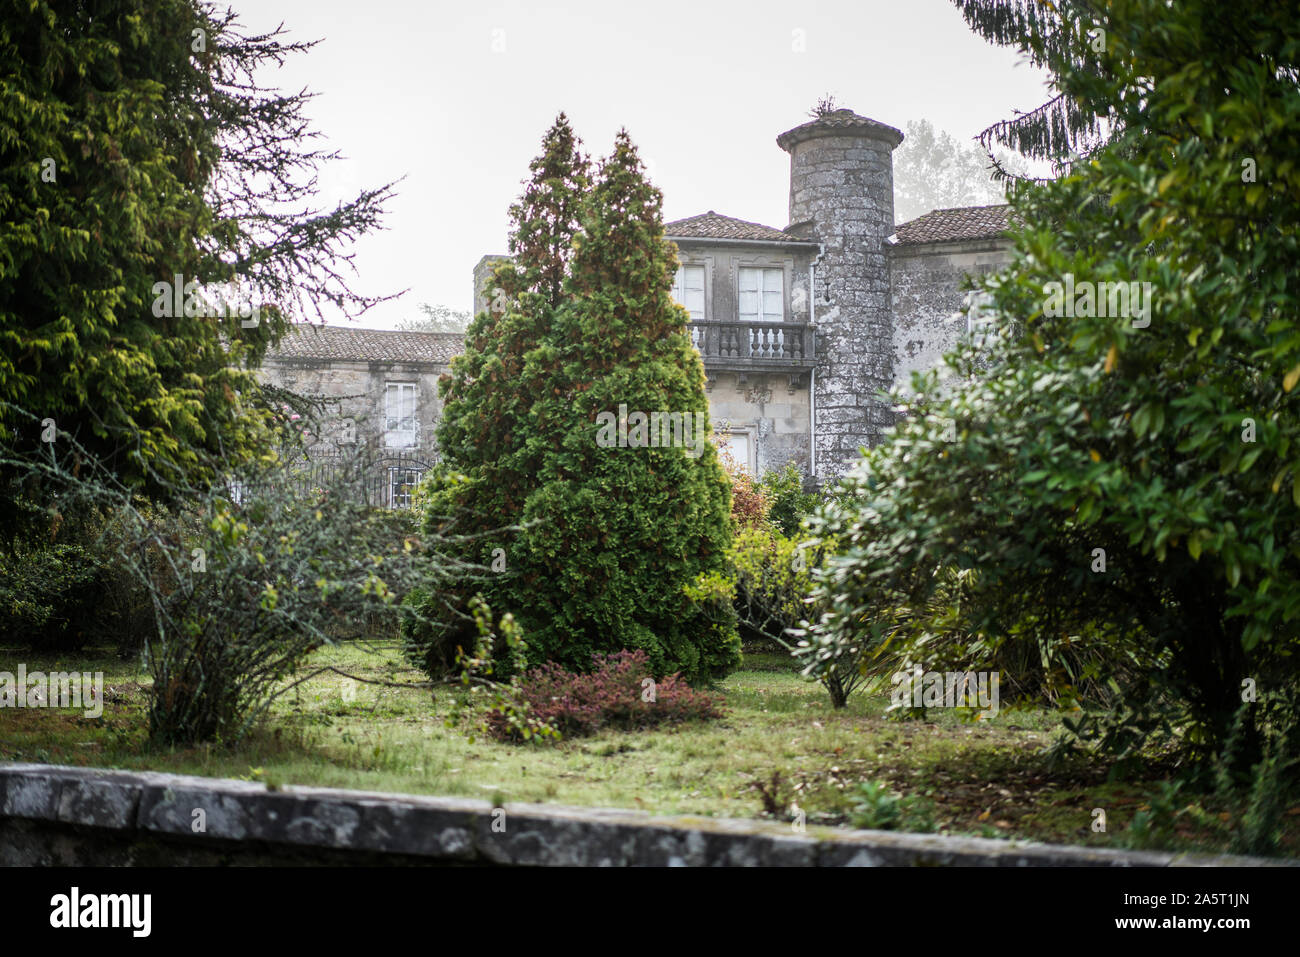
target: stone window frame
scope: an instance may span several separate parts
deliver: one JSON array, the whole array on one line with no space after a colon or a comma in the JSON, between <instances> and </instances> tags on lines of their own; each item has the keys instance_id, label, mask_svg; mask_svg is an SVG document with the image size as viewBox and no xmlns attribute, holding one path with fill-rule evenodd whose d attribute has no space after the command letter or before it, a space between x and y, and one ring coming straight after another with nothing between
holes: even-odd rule
<instances>
[{"instance_id":1,"label":"stone window frame","mask_svg":"<svg viewBox=\"0 0 1300 957\"><path fill-rule=\"evenodd\" d=\"M408 509L412 507L412 500L415 488L423 477L423 470L402 466L390 466L386 468L387 484L387 507L391 509Z\"/></svg>"},{"instance_id":2,"label":"stone window frame","mask_svg":"<svg viewBox=\"0 0 1300 957\"><path fill-rule=\"evenodd\" d=\"M683 255L679 249L679 267L703 267L704 273L704 316L700 320L692 319L688 321L710 321L714 319L714 305L713 298L714 284L713 267L714 263L713 257L700 255L696 256Z\"/></svg>"},{"instance_id":3,"label":"stone window frame","mask_svg":"<svg viewBox=\"0 0 1300 957\"><path fill-rule=\"evenodd\" d=\"M385 379L383 394L383 426L382 435L384 447L390 449L415 448L419 446L421 428L419 415L420 399L420 382L415 379ZM411 415L413 426L412 430L389 429L388 420L393 417L389 415L388 399L393 386L409 386L412 391L413 401ZM405 444L394 444L389 437L394 435L410 436L410 442Z\"/></svg>"},{"instance_id":4,"label":"stone window frame","mask_svg":"<svg viewBox=\"0 0 1300 957\"><path fill-rule=\"evenodd\" d=\"M739 273L741 269L752 268L782 269L782 315L778 322L792 322L793 313L791 298L795 267L795 259L790 253L780 253L747 253L736 255L733 259L733 270L732 283L735 294L736 310L735 321L747 321L740 318L740 298Z\"/></svg>"},{"instance_id":5,"label":"stone window frame","mask_svg":"<svg viewBox=\"0 0 1300 957\"><path fill-rule=\"evenodd\" d=\"M679 269L690 267L703 268L703 297L704 315L698 319L692 317L690 321L710 321L713 317L713 311L712 293L713 289L712 264L712 259L708 257L694 258L683 257L679 255ZM684 304L675 299L673 301L686 308ZM676 273L674 273L674 286L676 283Z\"/></svg>"},{"instance_id":6,"label":"stone window frame","mask_svg":"<svg viewBox=\"0 0 1300 957\"><path fill-rule=\"evenodd\" d=\"M714 430L714 444L723 445L726 437L733 435L742 435L746 437L747 443L747 461L740 463L751 477L758 478L757 461L758 454L757 443L759 430L756 425L736 425L729 421L723 421L716 424Z\"/></svg>"}]
</instances>

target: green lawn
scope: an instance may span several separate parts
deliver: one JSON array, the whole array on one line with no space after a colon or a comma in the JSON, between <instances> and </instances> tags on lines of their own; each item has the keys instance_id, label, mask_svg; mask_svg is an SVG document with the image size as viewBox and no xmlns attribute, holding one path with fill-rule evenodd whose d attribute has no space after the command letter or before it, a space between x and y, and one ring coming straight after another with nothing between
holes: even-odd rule
<instances>
[{"instance_id":1,"label":"green lawn","mask_svg":"<svg viewBox=\"0 0 1300 957\"><path fill-rule=\"evenodd\" d=\"M1059 717L1047 712L1004 711L991 721L969 721L950 711L931 711L932 719L900 721L884 717L886 697L857 695L846 710L834 712L823 689L801 678L784 655L753 654L715 690L725 698L725 719L653 732L618 732L542 745L506 745L444 724L459 689L398 689L324 674L285 694L262 727L233 749L152 750L144 739L145 674L134 664L110 657L40 658L10 650L0 652L1 669L13 670L22 659L30 670L103 670L107 701L102 719L87 719L74 711L0 709L0 759L144 769L295 784L519 801L633 808L662 813L739 817L782 816L789 820L792 802L805 811L808 824L848 825L860 783L877 782L910 799L910 824L944 832L1114 846L1132 843L1128 824L1166 776L1158 761L1144 767L1144 780L1108 780L1108 765L1099 761L1051 767L1044 752L1056 735ZM1175 802L1169 832L1151 845L1222 851L1233 812L1196 795ZM392 682L421 681L392 645L352 645L319 651L312 665L330 664L358 676ZM1289 813L1284 852L1300 854L1300 806ZM1107 832L1092 831L1093 808L1106 810Z\"/></svg>"}]
</instances>

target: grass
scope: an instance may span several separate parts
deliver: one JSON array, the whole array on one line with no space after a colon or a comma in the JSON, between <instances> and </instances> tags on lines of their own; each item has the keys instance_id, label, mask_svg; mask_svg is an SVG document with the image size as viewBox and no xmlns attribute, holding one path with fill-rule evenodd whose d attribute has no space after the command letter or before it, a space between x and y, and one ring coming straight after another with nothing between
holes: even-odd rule
<instances>
[{"instance_id":1,"label":"grass","mask_svg":"<svg viewBox=\"0 0 1300 957\"><path fill-rule=\"evenodd\" d=\"M811 825L890 825L955 833L1101 846L1151 845L1151 836L1129 833L1128 825L1170 775L1156 761L1143 766L1140 777L1119 780L1100 759L1050 766L1046 750L1059 730L1059 716L1045 711L1003 711L990 721L972 721L953 711L930 711L922 721L886 718L887 696L858 693L845 710L833 711L822 687L802 679L784 654L748 654L743 668L718 684L727 714L722 720L632 734L614 731L552 744L511 746L444 723L460 689L391 688L325 673L284 694L263 724L236 746L161 750L149 747L145 732L147 674L115 657L42 658L0 650L1 669L58 670L104 671L106 705L102 719L88 719L73 711L0 708L0 760L116 767L263 781L270 786L296 784L515 801L630 808L656 813L791 820L797 805ZM1166 810L1158 846L1203 851L1226 850L1236 809L1216 806L1208 795L1190 795L1183 806ZM310 665L329 664L359 677L404 684L422 680L394 646L351 644L319 650ZM1281 853L1300 855L1300 807L1289 808ZM1095 808L1106 810L1106 832L1092 830Z\"/></svg>"}]
</instances>

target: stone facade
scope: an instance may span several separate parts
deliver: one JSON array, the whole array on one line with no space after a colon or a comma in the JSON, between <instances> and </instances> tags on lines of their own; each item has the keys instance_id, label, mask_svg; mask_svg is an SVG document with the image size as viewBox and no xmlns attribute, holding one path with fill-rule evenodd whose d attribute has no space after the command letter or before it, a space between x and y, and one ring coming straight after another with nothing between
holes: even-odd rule
<instances>
[{"instance_id":1,"label":"stone facade","mask_svg":"<svg viewBox=\"0 0 1300 957\"><path fill-rule=\"evenodd\" d=\"M903 139L899 130L843 109L785 131L776 143L790 155L789 226L779 229L710 212L665 224L665 235L676 244L681 265L679 296L691 311L692 337L703 359L716 442L730 446L738 460L756 474L795 461L816 484L832 482L857 460L859 449L880 442L893 421L892 403L880 393L909 385L911 371L933 366L967 329L961 310L967 277L998 268L1010 257L1007 206L936 210L906 224L893 225L892 152ZM362 442L410 450L432 462L436 457L434 430L442 409L435 383L463 344L457 336L308 327L293 334L265 361L262 376L287 389L329 399L335 423L322 429L331 444ZM490 308L490 273L504 255L482 257L473 275L475 315ZM411 428L392 438L393 394L405 385L414 404Z\"/></svg>"},{"instance_id":2,"label":"stone facade","mask_svg":"<svg viewBox=\"0 0 1300 957\"><path fill-rule=\"evenodd\" d=\"M677 246L681 267L701 269L704 281L703 314L693 323L693 336L704 360L711 417L717 441L730 447L736 460L756 474L781 468L791 460L808 471L811 433L811 370L816 357L812 334L812 303L813 263L818 251L817 244L785 235L759 239L714 234L763 235L766 228L710 213L666 226L666 231ZM747 268L780 272L781 321L740 323L740 274Z\"/></svg>"},{"instance_id":3,"label":"stone facade","mask_svg":"<svg viewBox=\"0 0 1300 957\"><path fill-rule=\"evenodd\" d=\"M1005 265L1009 258L1008 243L999 239L961 242L900 245L891 250L890 261L894 380L892 386L901 391L910 391L911 372L935 367L943 356L968 329L966 317L959 313L969 295L964 288L965 278L995 271Z\"/></svg>"},{"instance_id":4,"label":"stone facade","mask_svg":"<svg viewBox=\"0 0 1300 957\"><path fill-rule=\"evenodd\" d=\"M487 310L490 303L490 297L488 293L489 282L493 270L497 264L510 258L503 254L490 254L482 257L475 267L473 277L473 316Z\"/></svg>"},{"instance_id":5,"label":"stone facade","mask_svg":"<svg viewBox=\"0 0 1300 957\"><path fill-rule=\"evenodd\" d=\"M413 333L340 327L302 327L285 339L279 349L267 356L259 373L264 381L321 403L325 411L312 436L316 452L333 454L362 444L426 462L436 461L436 426L443 410L436 383L440 374L448 369L451 358L463 349L460 335Z\"/></svg>"},{"instance_id":6,"label":"stone facade","mask_svg":"<svg viewBox=\"0 0 1300 957\"><path fill-rule=\"evenodd\" d=\"M808 385L792 385L790 376L720 372L708 378L708 398L712 423L719 441L730 442L734 456L756 474L781 469L791 460L805 470L809 457L811 406ZM745 441L737 441L734 437L743 437Z\"/></svg>"}]
</instances>

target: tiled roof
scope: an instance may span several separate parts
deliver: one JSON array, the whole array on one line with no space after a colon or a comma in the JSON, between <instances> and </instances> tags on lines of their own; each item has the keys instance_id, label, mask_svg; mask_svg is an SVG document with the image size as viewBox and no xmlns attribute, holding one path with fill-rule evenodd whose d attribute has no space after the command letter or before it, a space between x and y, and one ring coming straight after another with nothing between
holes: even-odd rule
<instances>
[{"instance_id":1,"label":"tiled roof","mask_svg":"<svg viewBox=\"0 0 1300 957\"><path fill-rule=\"evenodd\" d=\"M996 238L1002 235L1010 226L1010 205L1000 205L963 207L934 210L908 222L897 226L893 245L915 245L931 243Z\"/></svg>"},{"instance_id":2,"label":"tiled roof","mask_svg":"<svg viewBox=\"0 0 1300 957\"><path fill-rule=\"evenodd\" d=\"M706 213L664 224L665 234L670 238L693 238L771 241L782 242L808 242L779 229L718 214L711 210Z\"/></svg>"},{"instance_id":3,"label":"tiled roof","mask_svg":"<svg viewBox=\"0 0 1300 957\"><path fill-rule=\"evenodd\" d=\"M798 143L818 136L842 134L860 134L893 141L894 147L903 141L903 133L895 128L855 113L850 109L839 109L823 115L781 134L777 139L778 146L788 151Z\"/></svg>"},{"instance_id":4,"label":"tiled roof","mask_svg":"<svg viewBox=\"0 0 1300 957\"><path fill-rule=\"evenodd\" d=\"M428 362L445 365L463 350L463 336L458 333L443 333L379 330L350 326L321 326L302 324L293 327L270 354L269 358L298 359L374 360L383 361Z\"/></svg>"}]
</instances>

